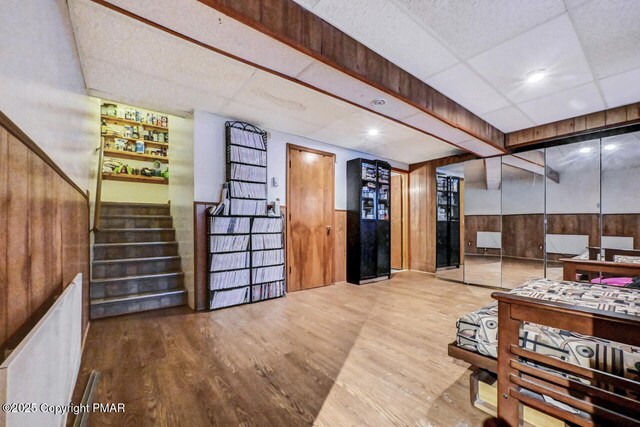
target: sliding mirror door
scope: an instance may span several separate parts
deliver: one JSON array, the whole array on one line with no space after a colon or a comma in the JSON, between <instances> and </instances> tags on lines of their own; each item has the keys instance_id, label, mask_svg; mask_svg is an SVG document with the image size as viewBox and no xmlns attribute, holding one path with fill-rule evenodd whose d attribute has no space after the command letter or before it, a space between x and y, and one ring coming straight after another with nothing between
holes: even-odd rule
<instances>
[{"instance_id":1,"label":"sliding mirror door","mask_svg":"<svg viewBox=\"0 0 640 427\"><path fill-rule=\"evenodd\" d=\"M464 168L462 162L438 168L436 180L437 185L436 192L436 274L438 278L463 282L464 254L461 250L461 243L464 239L464 234L462 210L464 203Z\"/></svg>"},{"instance_id":2,"label":"sliding mirror door","mask_svg":"<svg viewBox=\"0 0 640 427\"><path fill-rule=\"evenodd\" d=\"M469 161L464 163L464 201L463 208L464 236L462 240L464 247L464 279L465 283L499 287L501 282L501 181L501 173L500 158L491 158Z\"/></svg>"},{"instance_id":3,"label":"sliding mirror door","mask_svg":"<svg viewBox=\"0 0 640 427\"><path fill-rule=\"evenodd\" d=\"M535 150L502 157L502 279L501 286L505 288L514 288L529 279L544 277L544 242L545 180L546 173L544 150Z\"/></svg>"},{"instance_id":4,"label":"sliding mirror door","mask_svg":"<svg viewBox=\"0 0 640 427\"><path fill-rule=\"evenodd\" d=\"M624 262L640 262L640 240L640 200L638 196L637 185L640 181L640 132L602 138L602 224L603 228L602 243L602 252L605 260Z\"/></svg>"},{"instance_id":5,"label":"sliding mirror door","mask_svg":"<svg viewBox=\"0 0 640 427\"><path fill-rule=\"evenodd\" d=\"M546 277L562 281L562 258L580 257L596 259L599 252L600 236L600 139L546 148L547 175L546 186L546 211L547 221L545 246L547 263Z\"/></svg>"}]
</instances>

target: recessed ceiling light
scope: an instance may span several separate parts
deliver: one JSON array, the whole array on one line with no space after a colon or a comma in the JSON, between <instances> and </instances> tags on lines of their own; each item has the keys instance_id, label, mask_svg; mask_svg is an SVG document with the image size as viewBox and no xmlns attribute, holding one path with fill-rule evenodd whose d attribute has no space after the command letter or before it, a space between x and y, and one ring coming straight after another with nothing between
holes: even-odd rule
<instances>
[{"instance_id":1,"label":"recessed ceiling light","mask_svg":"<svg viewBox=\"0 0 640 427\"><path fill-rule=\"evenodd\" d=\"M614 144L608 144L604 146L604 149L610 151L615 149L616 147L616 145Z\"/></svg>"},{"instance_id":2,"label":"recessed ceiling light","mask_svg":"<svg viewBox=\"0 0 640 427\"><path fill-rule=\"evenodd\" d=\"M372 128L368 130L368 135L371 136L375 136L379 134L379 130L375 128Z\"/></svg>"},{"instance_id":3,"label":"recessed ceiling light","mask_svg":"<svg viewBox=\"0 0 640 427\"><path fill-rule=\"evenodd\" d=\"M592 151L591 147L584 147L579 150L580 153L588 153Z\"/></svg>"},{"instance_id":4,"label":"recessed ceiling light","mask_svg":"<svg viewBox=\"0 0 640 427\"><path fill-rule=\"evenodd\" d=\"M379 99L374 99L372 102L372 104L377 106L381 106L386 104L386 100L382 98L377 98Z\"/></svg>"},{"instance_id":5,"label":"recessed ceiling light","mask_svg":"<svg viewBox=\"0 0 640 427\"><path fill-rule=\"evenodd\" d=\"M532 71L527 74L526 78L526 82L529 83L534 83L538 82L542 80L546 77L546 73L545 69L538 69Z\"/></svg>"}]
</instances>

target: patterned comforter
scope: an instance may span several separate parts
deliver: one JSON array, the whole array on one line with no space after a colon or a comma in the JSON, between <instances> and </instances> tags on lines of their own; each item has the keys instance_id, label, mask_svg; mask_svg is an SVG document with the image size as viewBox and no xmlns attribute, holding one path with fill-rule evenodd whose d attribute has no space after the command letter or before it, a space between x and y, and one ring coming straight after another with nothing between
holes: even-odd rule
<instances>
[{"instance_id":1,"label":"patterned comforter","mask_svg":"<svg viewBox=\"0 0 640 427\"><path fill-rule=\"evenodd\" d=\"M539 325L525 323L520 333L521 345L530 350L559 358L573 364L589 367L635 380L640 382L640 348ZM517 295L550 301L562 302L584 307L637 316L640 322L640 290L602 285L540 279L533 279L508 292ZM457 342L460 347L485 355L497 358L498 307L497 302L460 318L457 323Z\"/></svg>"}]
</instances>

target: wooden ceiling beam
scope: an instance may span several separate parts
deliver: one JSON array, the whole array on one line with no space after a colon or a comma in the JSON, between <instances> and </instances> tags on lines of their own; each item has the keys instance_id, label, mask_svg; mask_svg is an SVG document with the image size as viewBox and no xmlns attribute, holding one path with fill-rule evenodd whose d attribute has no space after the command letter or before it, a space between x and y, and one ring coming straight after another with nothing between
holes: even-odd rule
<instances>
[{"instance_id":1,"label":"wooden ceiling beam","mask_svg":"<svg viewBox=\"0 0 640 427\"><path fill-rule=\"evenodd\" d=\"M420 110L477 139L503 150L505 145L505 138L502 132L471 112L420 80L291 0L198 0L202 3L275 39L301 52L411 105Z\"/></svg>"},{"instance_id":2,"label":"wooden ceiling beam","mask_svg":"<svg viewBox=\"0 0 640 427\"><path fill-rule=\"evenodd\" d=\"M591 133L612 128L630 125L640 123L640 102L623 106L609 109L533 127L509 133L506 136L506 144L509 149L551 141L557 139Z\"/></svg>"}]
</instances>

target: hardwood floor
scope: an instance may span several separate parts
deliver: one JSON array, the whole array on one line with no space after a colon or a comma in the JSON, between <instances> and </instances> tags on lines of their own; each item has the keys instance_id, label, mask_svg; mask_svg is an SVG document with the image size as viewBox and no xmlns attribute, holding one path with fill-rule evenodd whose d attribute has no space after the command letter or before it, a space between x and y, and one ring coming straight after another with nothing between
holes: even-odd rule
<instances>
[{"instance_id":1,"label":"hardwood floor","mask_svg":"<svg viewBox=\"0 0 640 427\"><path fill-rule=\"evenodd\" d=\"M90 425L170 425L206 426L211 425L344 426L348 425L479 426L487 416L469 404L469 372L466 365L447 356L447 345L455 337L455 321L459 316L489 303L491 290L438 280L427 274L415 272L400 272L388 281L359 286L343 284L289 294L283 299L213 312L194 313L183 307L113 318L92 322L86 344L81 372L74 402L78 401L91 369L99 369L102 375L93 402L125 402L127 412L118 414L91 413Z\"/></svg>"},{"instance_id":2,"label":"hardwood floor","mask_svg":"<svg viewBox=\"0 0 640 427\"><path fill-rule=\"evenodd\" d=\"M529 260L495 256L483 256L466 254L465 264L456 269L443 269L436 272L438 278L461 281L474 284L512 289L531 279L545 277L544 263L540 260ZM562 263L549 262L546 269L546 277L555 280L563 280Z\"/></svg>"}]
</instances>

